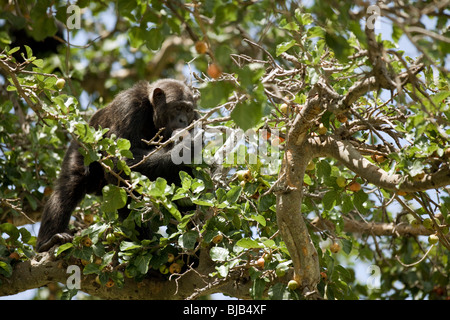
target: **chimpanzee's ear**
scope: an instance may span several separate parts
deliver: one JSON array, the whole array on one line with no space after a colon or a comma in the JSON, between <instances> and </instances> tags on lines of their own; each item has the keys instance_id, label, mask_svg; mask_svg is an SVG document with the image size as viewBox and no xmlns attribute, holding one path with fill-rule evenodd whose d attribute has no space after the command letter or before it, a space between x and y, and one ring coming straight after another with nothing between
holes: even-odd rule
<instances>
[{"instance_id":1,"label":"chimpanzee's ear","mask_svg":"<svg viewBox=\"0 0 450 320\"><path fill-rule=\"evenodd\" d=\"M152 93L151 96L151 102L153 106L156 106L160 104L164 104L166 101L166 96L164 91L160 88L155 88Z\"/></svg>"}]
</instances>

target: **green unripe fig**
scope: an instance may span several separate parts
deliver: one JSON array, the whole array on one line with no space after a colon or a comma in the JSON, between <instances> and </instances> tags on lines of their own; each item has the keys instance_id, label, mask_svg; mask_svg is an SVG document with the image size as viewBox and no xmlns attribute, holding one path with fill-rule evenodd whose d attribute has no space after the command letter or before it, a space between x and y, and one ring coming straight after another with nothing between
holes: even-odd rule
<instances>
[{"instance_id":1,"label":"green unripe fig","mask_svg":"<svg viewBox=\"0 0 450 320\"><path fill-rule=\"evenodd\" d=\"M65 84L66 81L63 79L61 78L57 80L56 83L57 88L60 89L60 90L64 88Z\"/></svg>"},{"instance_id":2,"label":"green unripe fig","mask_svg":"<svg viewBox=\"0 0 450 320\"><path fill-rule=\"evenodd\" d=\"M439 240L438 236L435 234L433 234L428 237L428 242L431 244L436 244Z\"/></svg>"},{"instance_id":3,"label":"green unripe fig","mask_svg":"<svg viewBox=\"0 0 450 320\"><path fill-rule=\"evenodd\" d=\"M347 183L346 184L346 179L344 177L340 176L338 177L337 177L336 181L337 185L341 188L344 188L345 187Z\"/></svg>"},{"instance_id":4,"label":"green unripe fig","mask_svg":"<svg viewBox=\"0 0 450 320\"><path fill-rule=\"evenodd\" d=\"M296 290L299 286L298 282L295 280L290 280L288 283L288 288L291 290Z\"/></svg>"}]
</instances>

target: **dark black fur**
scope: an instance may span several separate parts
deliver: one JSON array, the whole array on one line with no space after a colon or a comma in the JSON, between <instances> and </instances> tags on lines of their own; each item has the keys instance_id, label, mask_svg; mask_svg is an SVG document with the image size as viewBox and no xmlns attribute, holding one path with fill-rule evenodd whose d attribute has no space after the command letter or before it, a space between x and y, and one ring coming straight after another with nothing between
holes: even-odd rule
<instances>
[{"instance_id":1,"label":"dark black fur","mask_svg":"<svg viewBox=\"0 0 450 320\"><path fill-rule=\"evenodd\" d=\"M191 90L180 81L165 79L151 84L144 82L138 83L133 87L118 94L109 106L96 112L91 118L90 125L96 128L101 127L110 129L106 136L115 135L129 140L134 159L128 159L127 164L131 166L140 162L154 147L146 144L142 139L151 140L158 132L159 128L165 128L161 133L165 140L171 137L173 131L186 127L196 118L195 103ZM98 162L91 163L88 167L85 166L83 157L78 150L80 145L74 140L70 145L64 158L60 174L53 192L44 209L36 247L39 252L48 251L53 245L71 241L72 237L67 229L72 212L87 193L101 194L102 188L108 183L118 183L112 179L112 174L106 174ZM170 183L179 183L179 171L190 171L185 165L175 165L171 159L170 148L166 147L153 155L143 163L133 169L154 180L158 177L163 177Z\"/></svg>"}]
</instances>

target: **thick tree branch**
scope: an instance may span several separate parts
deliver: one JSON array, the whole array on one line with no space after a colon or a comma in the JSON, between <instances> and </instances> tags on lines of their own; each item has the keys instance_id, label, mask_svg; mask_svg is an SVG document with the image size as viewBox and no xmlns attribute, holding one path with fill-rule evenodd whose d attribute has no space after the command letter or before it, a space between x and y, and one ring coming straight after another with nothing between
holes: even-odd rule
<instances>
[{"instance_id":1,"label":"thick tree branch","mask_svg":"<svg viewBox=\"0 0 450 320\"><path fill-rule=\"evenodd\" d=\"M311 152L302 146L297 146L293 143L289 143L286 151L285 156L280 174L280 190L277 194L277 221L280 232L292 259L294 267L294 278L299 284L302 289L303 294L307 295L316 291L316 287L320 280L320 273L318 255L310 237L301 210L301 205L303 198L303 177L308 163L311 158Z\"/></svg>"},{"instance_id":2,"label":"thick tree branch","mask_svg":"<svg viewBox=\"0 0 450 320\"><path fill-rule=\"evenodd\" d=\"M338 160L349 169L370 183L385 189L409 192L423 191L443 187L450 184L450 165L448 164L442 166L439 170L434 173L425 175L421 180L416 181L398 174L390 174L372 163L364 157L354 148L350 142L338 140L335 137L327 136L328 137L309 139L308 143L313 147L316 156L332 157Z\"/></svg>"},{"instance_id":3,"label":"thick tree branch","mask_svg":"<svg viewBox=\"0 0 450 320\"><path fill-rule=\"evenodd\" d=\"M428 229L423 226L419 226L415 227L407 223L401 223L397 224L391 223L382 223L359 221L347 217L343 217L344 223L343 231L356 234L371 234L377 236L418 236L420 235L427 236L436 232ZM315 218L311 223L320 230L334 230L334 224L330 224L328 220L321 218Z\"/></svg>"},{"instance_id":4,"label":"thick tree branch","mask_svg":"<svg viewBox=\"0 0 450 320\"><path fill-rule=\"evenodd\" d=\"M210 272L215 271L215 263L208 257L208 252L204 251L201 255L200 265L197 269L188 271L182 275L174 275L168 279L148 278L140 282L125 277L122 289L115 286L108 288L97 283L95 279L97 275L81 275L81 291L103 299L131 300L161 300L188 299L219 292L242 299L250 299L250 289L252 285L247 268L243 267L231 270L226 278L219 279L215 277L209 277ZM41 287L53 282L59 282L65 285L72 273L67 273L68 266L75 265L83 269L83 265L76 259L55 259L52 251L38 254L32 259L15 265L11 278L0 277L4 285L0 286L0 296L13 295L31 289ZM273 284L280 282L286 283L292 277L292 271L283 277L272 277Z\"/></svg>"}]
</instances>

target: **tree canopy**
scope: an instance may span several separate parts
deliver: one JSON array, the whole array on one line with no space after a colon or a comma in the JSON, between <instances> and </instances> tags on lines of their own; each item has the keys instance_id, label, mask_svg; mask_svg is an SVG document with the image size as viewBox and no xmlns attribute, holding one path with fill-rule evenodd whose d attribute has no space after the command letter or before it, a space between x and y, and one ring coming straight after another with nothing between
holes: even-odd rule
<instances>
[{"instance_id":1,"label":"tree canopy","mask_svg":"<svg viewBox=\"0 0 450 320\"><path fill-rule=\"evenodd\" d=\"M448 299L450 295L449 269L450 245L450 113L449 62L450 42L449 1L272 1L184 1L176 0L154 1L133 0L101 1L1 1L0 33L0 297L39 287L36 297L71 299L80 291L102 299L200 299L215 293L246 299ZM152 81L162 78L184 79L198 94L200 119L191 125L203 129L203 160L193 164L194 176L181 172L181 185L171 185L161 178L152 181L128 167L123 159L132 157L129 140L104 136L106 128L96 130L88 125L90 115L109 104L116 94L141 80ZM127 173L121 184L104 186L102 196L87 195L72 216L71 227L76 233L74 241L38 254L34 249L42 209L52 191L69 140L77 139L86 164L98 161L106 171ZM151 221L154 237L142 240L136 237L135 227ZM128 218L119 222L117 210L127 205L132 210ZM179 201L191 202L197 208L186 213L179 210Z\"/></svg>"}]
</instances>

